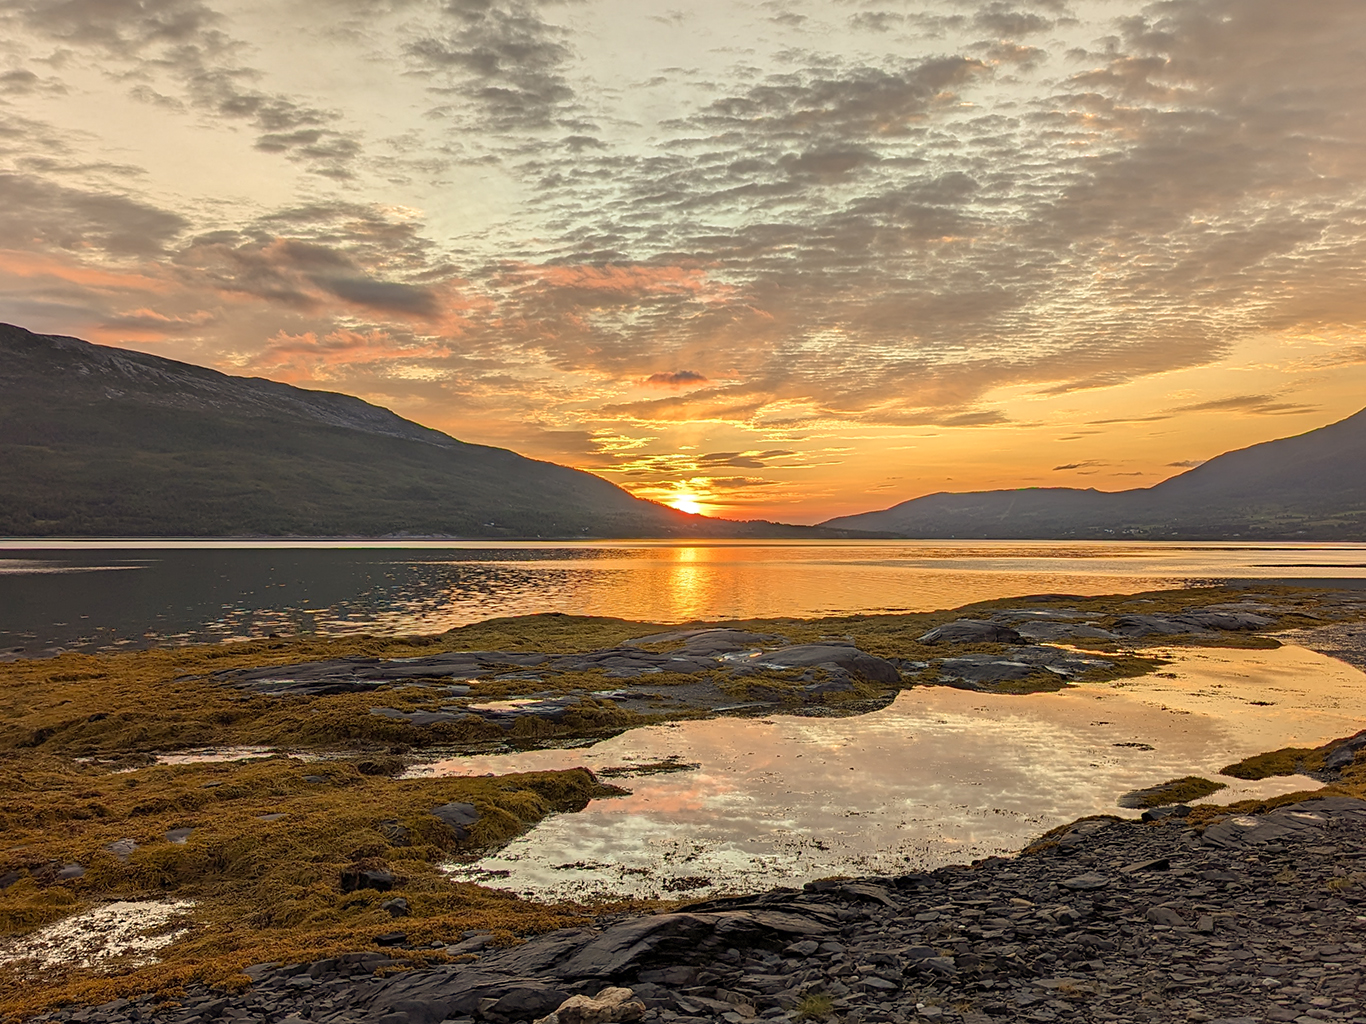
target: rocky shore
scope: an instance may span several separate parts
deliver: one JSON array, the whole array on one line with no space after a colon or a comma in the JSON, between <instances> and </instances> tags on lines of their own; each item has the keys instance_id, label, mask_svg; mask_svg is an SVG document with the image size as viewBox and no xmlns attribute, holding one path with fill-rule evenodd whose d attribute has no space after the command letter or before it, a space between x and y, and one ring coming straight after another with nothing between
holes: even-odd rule
<instances>
[{"instance_id":1,"label":"rocky shore","mask_svg":"<svg viewBox=\"0 0 1366 1024\"><path fill-rule=\"evenodd\" d=\"M173 1003L149 997L51 1013L44 1019L96 1024L260 1021L329 1024L507 1024L544 1018L575 996L594 996L611 987L630 987L635 997L597 1013L560 1015L577 1021L641 1019L649 1024L837 1019L853 1022L1123 1021L1352 1021L1366 1024L1366 801L1337 797L1284 806L1259 815L1231 815L1191 827L1181 808L1147 812L1148 821L1092 818L1050 834L1016 857L893 877L833 880L692 905L679 912L601 920L595 928L552 932L510 949L492 949L486 933L451 936L452 964L406 969L411 952L401 931L377 937L385 952L360 952L310 964L260 964L246 970L253 984L237 992L192 989Z\"/></svg>"}]
</instances>

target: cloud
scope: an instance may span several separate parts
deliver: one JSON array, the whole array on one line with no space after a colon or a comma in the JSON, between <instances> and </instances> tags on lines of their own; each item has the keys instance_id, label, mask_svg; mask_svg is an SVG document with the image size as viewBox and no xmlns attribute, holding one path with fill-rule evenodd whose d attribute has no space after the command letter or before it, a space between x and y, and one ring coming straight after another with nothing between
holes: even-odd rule
<instances>
[{"instance_id":1,"label":"cloud","mask_svg":"<svg viewBox=\"0 0 1366 1024\"><path fill-rule=\"evenodd\" d=\"M723 424L709 444L763 466L783 433L1009 425L993 390L1010 386L1047 400L1224 360L1252 339L1343 338L1309 353L1344 366L1358 359L1366 312L1366 108L1347 100L1366 91L1356 0L1289 8L1276 0L1179 0L1129 8L1118 22L1097 5L959 0L937 4L731 5L707 18L535 0L324 0L305 39L323 73L305 77L268 35L299 19L300 4L252 13L200 0L0 0L5 69L0 75L0 238L14 251L5 308L39 309L108 331L160 332L197 358L263 359L284 373L320 372L512 440L523 426L547 448L604 431L667 445L704 424ZM1310 412L1309 392L1287 383L1284 395L1189 395L1182 405L1093 421L1103 428L1218 413L1252 417ZM133 94L155 145L73 115L61 126L36 120L84 100L90 80ZM245 199L178 173L161 148L193 163L238 148ZM594 446L580 456L606 466L628 456ZM769 20L785 13L807 17L794 32Z\"/></svg>"},{"instance_id":2,"label":"cloud","mask_svg":"<svg viewBox=\"0 0 1366 1024\"><path fill-rule=\"evenodd\" d=\"M1204 459L1192 459L1172 462L1166 464L1168 467L1189 469L1197 467L1204 464L1208 460Z\"/></svg>"},{"instance_id":3,"label":"cloud","mask_svg":"<svg viewBox=\"0 0 1366 1024\"><path fill-rule=\"evenodd\" d=\"M1048 30L1054 26L1054 20L1030 11L1015 10L1005 3L992 3L974 13L972 20L973 27L991 32L1001 39L1014 39Z\"/></svg>"},{"instance_id":4,"label":"cloud","mask_svg":"<svg viewBox=\"0 0 1366 1024\"><path fill-rule=\"evenodd\" d=\"M1251 395L1233 396L1177 406L1173 411L1178 413L1219 412L1237 412L1253 415L1281 415L1316 411L1317 406L1293 403L1277 400L1276 396L1264 395Z\"/></svg>"},{"instance_id":5,"label":"cloud","mask_svg":"<svg viewBox=\"0 0 1366 1024\"><path fill-rule=\"evenodd\" d=\"M409 338L399 338L382 331L359 332L336 330L321 337L311 331L297 336L281 332L271 339L265 350L248 363L244 369L257 372L269 372L272 377L287 380L326 380L332 368L349 365L385 363L399 359L431 359L446 355L448 350L442 346Z\"/></svg>"},{"instance_id":6,"label":"cloud","mask_svg":"<svg viewBox=\"0 0 1366 1024\"><path fill-rule=\"evenodd\" d=\"M1108 464L1100 461L1088 460L1080 462L1061 465L1053 467L1053 471L1072 471L1076 470L1102 466Z\"/></svg>"},{"instance_id":7,"label":"cloud","mask_svg":"<svg viewBox=\"0 0 1366 1024\"><path fill-rule=\"evenodd\" d=\"M208 325L212 324L216 318L212 312L201 310L185 317L167 315L150 308L141 308L122 312L104 319L99 326L105 332L137 337L141 340L161 340L168 336L200 332Z\"/></svg>"},{"instance_id":8,"label":"cloud","mask_svg":"<svg viewBox=\"0 0 1366 1024\"><path fill-rule=\"evenodd\" d=\"M424 72L444 74L446 83L439 91L461 98L461 104L437 107L433 114L458 121L466 117L472 103L477 112L477 122L494 131L546 129L561 121L576 95L565 74L572 55L566 31L544 20L537 4L520 0L450 0L444 5L450 28L409 41L403 49L414 67Z\"/></svg>"},{"instance_id":9,"label":"cloud","mask_svg":"<svg viewBox=\"0 0 1366 1024\"><path fill-rule=\"evenodd\" d=\"M262 73L240 63L248 47L228 33L229 19L198 0L6 0L0 4L0 28L8 24L47 40L92 51L123 66L117 71L107 68L113 81L132 80L130 94L143 101L170 108L182 105L179 99L161 94L143 80L167 73L185 93L187 103L226 120L244 120L258 130L257 149L286 155L316 173L341 180L352 176L351 163L362 151L357 135L337 126L338 116L285 93L260 90L251 85ZM63 88L54 81L48 88Z\"/></svg>"},{"instance_id":10,"label":"cloud","mask_svg":"<svg viewBox=\"0 0 1366 1024\"><path fill-rule=\"evenodd\" d=\"M462 305L451 293L450 282L438 285L392 279L394 265L406 263L419 274L427 270L423 244L409 225L389 219L381 212L353 204L313 206L281 211L263 220L247 237L237 233L197 238L177 254L176 261L186 279L224 293L249 296L297 310L318 311L336 299L374 313L431 320L443 316Z\"/></svg>"},{"instance_id":11,"label":"cloud","mask_svg":"<svg viewBox=\"0 0 1366 1024\"><path fill-rule=\"evenodd\" d=\"M18 96L43 92L52 93L66 93L66 88L59 80L51 78L44 79L27 68L16 68L0 73L0 95Z\"/></svg>"},{"instance_id":12,"label":"cloud","mask_svg":"<svg viewBox=\"0 0 1366 1024\"><path fill-rule=\"evenodd\" d=\"M655 372L645 379L646 385L676 387L707 383L708 379L704 374L690 369L670 372Z\"/></svg>"},{"instance_id":13,"label":"cloud","mask_svg":"<svg viewBox=\"0 0 1366 1024\"><path fill-rule=\"evenodd\" d=\"M0 173L0 238L63 249L96 248L115 256L152 255L165 252L169 244L189 226L189 221L179 214L117 192L63 186L31 174Z\"/></svg>"}]
</instances>

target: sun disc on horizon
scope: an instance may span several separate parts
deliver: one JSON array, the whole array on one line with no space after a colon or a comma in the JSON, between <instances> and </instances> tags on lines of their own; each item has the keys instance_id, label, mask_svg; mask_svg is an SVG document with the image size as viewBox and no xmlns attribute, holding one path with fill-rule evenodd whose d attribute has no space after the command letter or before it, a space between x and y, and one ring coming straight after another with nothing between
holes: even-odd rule
<instances>
[{"instance_id":1,"label":"sun disc on horizon","mask_svg":"<svg viewBox=\"0 0 1366 1024\"><path fill-rule=\"evenodd\" d=\"M669 505L677 510L690 514L700 514L701 510L701 506L694 495L688 494L684 494L676 496L669 504Z\"/></svg>"}]
</instances>

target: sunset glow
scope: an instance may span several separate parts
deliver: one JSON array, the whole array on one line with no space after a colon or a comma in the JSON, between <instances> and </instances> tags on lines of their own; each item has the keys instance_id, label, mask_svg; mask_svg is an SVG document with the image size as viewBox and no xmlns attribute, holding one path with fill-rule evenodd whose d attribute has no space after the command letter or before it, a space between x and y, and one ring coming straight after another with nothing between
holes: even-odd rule
<instances>
[{"instance_id":1,"label":"sunset glow","mask_svg":"<svg viewBox=\"0 0 1366 1024\"><path fill-rule=\"evenodd\" d=\"M1224 451L1313 429L1358 411L1366 394L1366 68L1360 0L1288 5L1278 0L1018 0L696 2L671 10L610 0L568 4L449 0L256 4L241 0L148 0L144 3L0 3L0 321L361 397L456 437L591 471L640 496L710 515L810 523L937 492L1034 485L1124 489L1152 485Z\"/></svg>"},{"instance_id":2,"label":"sunset glow","mask_svg":"<svg viewBox=\"0 0 1366 1024\"><path fill-rule=\"evenodd\" d=\"M674 499L668 502L671 507L689 514L699 514L703 511L703 507L692 494L677 495Z\"/></svg>"}]
</instances>

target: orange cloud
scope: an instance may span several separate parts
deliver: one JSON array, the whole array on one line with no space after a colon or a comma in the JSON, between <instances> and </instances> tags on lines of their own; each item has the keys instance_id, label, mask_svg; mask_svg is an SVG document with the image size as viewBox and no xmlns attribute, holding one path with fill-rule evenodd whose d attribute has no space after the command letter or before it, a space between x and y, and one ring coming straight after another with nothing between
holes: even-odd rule
<instances>
[{"instance_id":1,"label":"orange cloud","mask_svg":"<svg viewBox=\"0 0 1366 1024\"><path fill-rule=\"evenodd\" d=\"M401 359L439 358L449 354L445 348L429 342L395 339L388 332L376 330L363 333L339 329L320 337L312 331L292 336L281 330L271 339L270 346L245 367L263 373L273 378L288 381L313 380L326 376L326 368L343 365L364 364Z\"/></svg>"},{"instance_id":2,"label":"orange cloud","mask_svg":"<svg viewBox=\"0 0 1366 1024\"><path fill-rule=\"evenodd\" d=\"M168 286L164 280L135 272L119 271L87 266L73 261L65 261L41 254L10 250L0 250L0 272L26 278L48 277L96 289L133 290L164 292Z\"/></svg>"},{"instance_id":3,"label":"orange cloud","mask_svg":"<svg viewBox=\"0 0 1366 1024\"><path fill-rule=\"evenodd\" d=\"M730 288L709 280L701 269L673 266L615 265L609 264L600 266L581 265L575 266L522 266L521 270L541 283L556 288L604 292L622 295L717 295L732 292Z\"/></svg>"}]
</instances>

